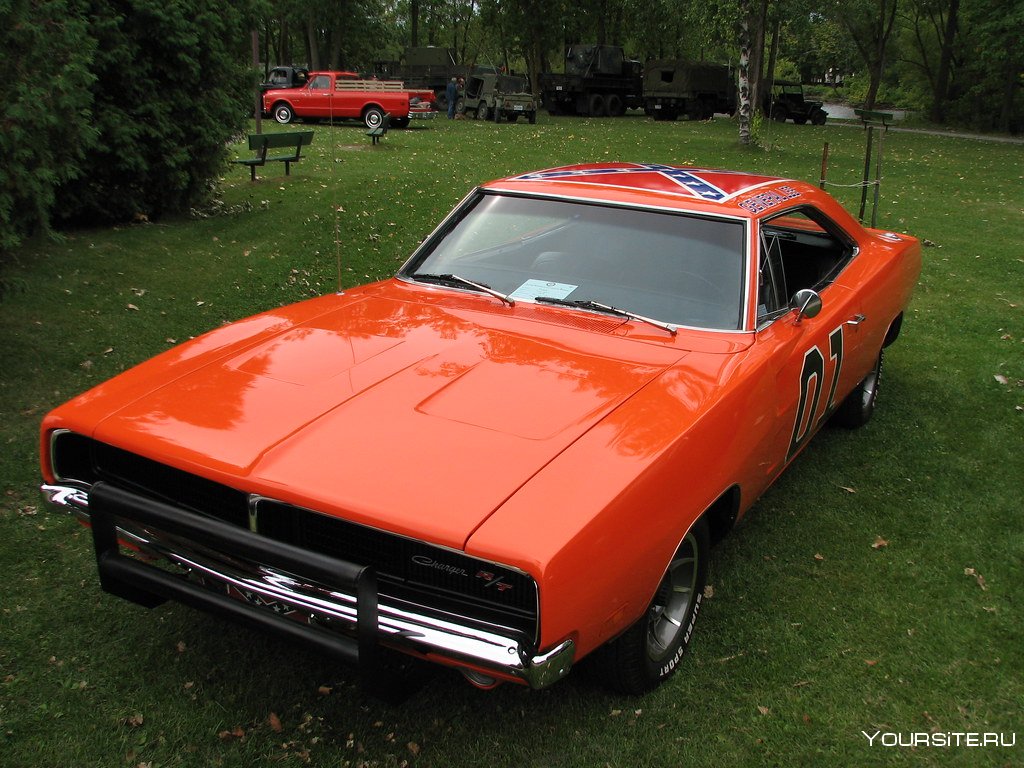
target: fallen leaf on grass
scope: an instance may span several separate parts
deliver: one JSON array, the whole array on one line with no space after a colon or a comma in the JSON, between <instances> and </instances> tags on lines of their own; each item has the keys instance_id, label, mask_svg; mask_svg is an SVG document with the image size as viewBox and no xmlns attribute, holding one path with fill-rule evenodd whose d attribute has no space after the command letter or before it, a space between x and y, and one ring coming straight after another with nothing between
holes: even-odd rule
<instances>
[{"instance_id":1,"label":"fallen leaf on grass","mask_svg":"<svg viewBox=\"0 0 1024 768\"><path fill-rule=\"evenodd\" d=\"M244 739L245 735L244 729L239 726L237 726L230 730L224 730L218 733L218 738L223 742L229 742L238 739Z\"/></svg>"},{"instance_id":2,"label":"fallen leaf on grass","mask_svg":"<svg viewBox=\"0 0 1024 768\"><path fill-rule=\"evenodd\" d=\"M816 553L813 558L817 561L824 561L825 559L824 555L820 554L821 553Z\"/></svg>"},{"instance_id":3,"label":"fallen leaf on grass","mask_svg":"<svg viewBox=\"0 0 1024 768\"><path fill-rule=\"evenodd\" d=\"M323 685L318 688L318 694L323 695L321 696L326 696L331 694L333 689L329 686Z\"/></svg>"},{"instance_id":4,"label":"fallen leaf on grass","mask_svg":"<svg viewBox=\"0 0 1024 768\"><path fill-rule=\"evenodd\" d=\"M271 729L276 733L282 733L283 727L279 718L274 712L271 712L268 717L267 722Z\"/></svg>"},{"instance_id":5,"label":"fallen leaf on grass","mask_svg":"<svg viewBox=\"0 0 1024 768\"><path fill-rule=\"evenodd\" d=\"M878 664L878 660L865 660L865 664L870 667L874 667Z\"/></svg>"},{"instance_id":6,"label":"fallen leaf on grass","mask_svg":"<svg viewBox=\"0 0 1024 768\"><path fill-rule=\"evenodd\" d=\"M139 311L139 308L135 305L130 303L128 304L127 304L126 308L131 311Z\"/></svg>"},{"instance_id":7,"label":"fallen leaf on grass","mask_svg":"<svg viewBox=\"0 0 1024 768\"><path fill-rule=\"evenodd\" d=\"M1000 374L995 374L994 378L999 384L1006 385L1009 383L1008 378Z\"/></svg>"},{"instance_id":8,"label":"fallen leaf on grass","mask_svg":"<svg viewBox=\"0 0 1024 768\"><path fill-rule=\"evenodd\" d=\"M409 742L407 745L408 750L414 755L419 755L421 748L417 743L413 742Z\"/></svg>"},{"instance_id":9,"label":"fallen leaf on grass","mask_svg":"<svg viewBox=\"0 0 1024 768\"><path fill-rule=\"evenodd\" d=\"M760 714L765 716L769 714L771 710L767 707L763 706L758 706L757 708L760 713Z\"/></svg>"},{"instance_id":10,"label":"fallen leaf on grass","mask_svg":"<svg viewBox=\"0 0 1024 768\"><path fill-rule=\"evenodd\" d=\"M988 589L984 577L973 568L971 567L964 568L964 574L970 576L974 577L978 585L983 591Z\"/></svg>"},{"instance_id":11,"label":"fallen leaf on grass","mask_svg":"<svg viewBox=\"0 0 1024 768\"><path fill-rule=\"evenodd\" d=\"M881 549L887 547L889 542L881 537L877 535L874 542L871 546L876 550Z\"/></svg>"},{"instance_id":12,"label":"fallen leaf on grass","mask_svg":"<svg viewBox=\"0 0 1024 768\"><path fill-rule=\"evenodd\" d=\"M839 488L847 492L848 493L853 494L857 493L856 489L852 488L854 487L844 486L840 485Z\"/></svg>"}]
</instances>

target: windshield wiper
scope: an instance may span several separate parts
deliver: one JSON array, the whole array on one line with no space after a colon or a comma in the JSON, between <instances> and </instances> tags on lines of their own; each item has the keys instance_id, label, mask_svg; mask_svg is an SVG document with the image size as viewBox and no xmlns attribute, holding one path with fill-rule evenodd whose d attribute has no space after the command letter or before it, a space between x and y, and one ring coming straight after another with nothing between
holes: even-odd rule
<instances>
[{"instance_id":1,"label":"windshield wiper","mask_svg":"<svg viewBox=\"0 0 1024 768\"><path fill-rule=\"evenodd\" d=\"M446 284L452 284L470 287L490 295L511 306L515 306L515 301L511 297L496 290L485 284L472 281L466 278L450 273L437 274L427 273L415 273L411 275L413 279L428 282L434 282Z\"/></svg>"},{"instance_id":2,"label":"windshield wiper","mask_svg":"<svg viewBox=\"0 0 1024 768\"><path fill-rule=\"evenodd\" d=\"M619 308L588 299L575 300L546 296L537 296L534 301L556 305L602 312L649 324L666 331L675 337L677 330L674 325L650 318Z\"/></svg>"}]
</instances>

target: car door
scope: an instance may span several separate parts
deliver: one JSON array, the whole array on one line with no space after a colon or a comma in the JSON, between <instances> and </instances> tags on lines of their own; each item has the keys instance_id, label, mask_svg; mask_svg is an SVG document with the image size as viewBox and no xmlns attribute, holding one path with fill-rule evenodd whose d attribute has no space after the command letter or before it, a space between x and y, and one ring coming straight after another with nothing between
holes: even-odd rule
<instances>
[{"instance_id":1,"label":"car door","mask_svg":"<svg viewBox=\"0 0 1024 768\"><path fill-rule=\"evenodd\" d=\"M333 92L331 86L331 76L326 74L319 74L312 78L306 87L301 90L301 95L296 102L296 113L304 117L322 118L330 116L330 99Z\"/></svg>"},{"instance_id":2,"label":"car door","mask_svg":"<svg viewBox=\"0 0 1024 768\"><path fill-rule=\"evenodd\" d=\"M828 222L824 227L817 213L804 208L759 222L757 239L759 254L758 310L759 316L755 342L773 377L774 425L762 465L769 476L777 474L804 446L869 369L862 345L861 326L863 319L859 294L847 285L838 284L835 279L857 255L855 246ZM792 297L805 288L814 291L820 302L820 311L810 317L818 302L812 301L809 312L792 308Z\"/></svg>"}]
</instances>

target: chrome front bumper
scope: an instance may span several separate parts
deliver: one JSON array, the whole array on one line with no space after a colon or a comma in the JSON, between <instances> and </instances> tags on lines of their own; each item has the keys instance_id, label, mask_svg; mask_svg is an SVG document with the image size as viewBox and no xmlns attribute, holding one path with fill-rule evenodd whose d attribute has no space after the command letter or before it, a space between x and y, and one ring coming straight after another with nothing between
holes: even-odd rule
<instances>
[{"instance_id":1,"label":"chrome front bumper","mask_svg":"<svg viewBox=\"0 0 1024 768\"><path fill-rule=\"evenodd\" d=\"M90 488L68 484L42 485L43 494L56 507L76 514L92 528L103 589L149 606L169 598L306 641L356 663L366 664L374 643L422 657L434 657L454 666L492 674L499 679L519 679L534 688L545 688L569 672L576 648L570 639L543 653L535 653L528 639L456 616L377 594L375 576L367 569L271 540L245 530L99 483ZM125 554L136 549L143 557Z\"/></svg>"}]
</instances>

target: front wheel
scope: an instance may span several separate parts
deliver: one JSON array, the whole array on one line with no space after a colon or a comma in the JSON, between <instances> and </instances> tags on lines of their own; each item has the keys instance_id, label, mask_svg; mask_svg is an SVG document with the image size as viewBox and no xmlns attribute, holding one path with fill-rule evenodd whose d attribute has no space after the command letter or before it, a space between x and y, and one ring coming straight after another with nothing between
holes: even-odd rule
<instances>
[{"instance_id":1,"label":"front wheel","mask_svg":"<svg viewBox=\"0 0 1024 768\"><path fill-rule=\"evenodd\" d=\"M615 691L628 694L639 694L655 688L674 673L691 639L707 581L710 540L707 522L702 518L693 524L674 555L646 612L637 622L594 655L605 683Z\"/></svg>"},{"instance_id":2,"label":"front wheel","mask_svg":"<svg viewBox=\"0 0 1024 768\"><path fill-rule=\"evenodd\" d=\"M487 104L481 102L478 107L477 112L477 118L485 121L489 119L490 115L489 109Z\"/></svg>"},{"instance_id":3,"label":"front wheel","mask_svg":"<svg viewBox=\"0 0 1024 768\"><path fill-rule=\"evenodd\" d=\"M870 419L875 409L879 389L881 381L883 354L880 349L873 368L867 375L841 403L833 416L833 421L840 426L850 429L858 428L866 424Z\"/></svg>"},{"instance_id":4,"label":"front wheel","mask_svg":"<svg viewBox=\"0 0 1024 768\"><path fill-rule=\"evenodd\" d=\"M291 107L285 103L279 103L274 106L272 113L274 118L277 123L284 125L291 123L294 119L294 113Z\"/></svg>"},{"instance_id":5,"label":"front wheel","mask_svg":"<svg viewBox=\"0 0 1024 768\"><path fill-rule=\"evenodd\" d=\"M369 107L363 114L363 119L365 126L369 129L379 128L382 125L384 117L384 113L380 108L374 107Z\"/></svg>"}]
</instances>

